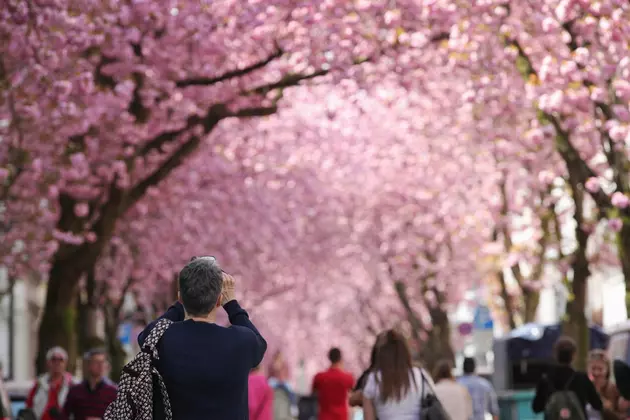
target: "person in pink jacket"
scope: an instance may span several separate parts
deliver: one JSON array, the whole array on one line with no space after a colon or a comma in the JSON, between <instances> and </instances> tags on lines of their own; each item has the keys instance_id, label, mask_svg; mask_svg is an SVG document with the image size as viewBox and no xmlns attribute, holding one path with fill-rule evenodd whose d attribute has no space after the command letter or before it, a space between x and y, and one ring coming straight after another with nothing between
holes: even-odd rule
<instances>
[{"instance_id":1,"label":"person in pink jacket","mask_svg":"<svg viewBox=\"0 0 630 420\"><path fill-rule=\"evenodd\" d=\"M248 383L248 395L249 417L250 420L273 420L273 391L268 382L266 377L260 372L260 366L258 366L250 372Z\"/></svg>"}]
</instances>

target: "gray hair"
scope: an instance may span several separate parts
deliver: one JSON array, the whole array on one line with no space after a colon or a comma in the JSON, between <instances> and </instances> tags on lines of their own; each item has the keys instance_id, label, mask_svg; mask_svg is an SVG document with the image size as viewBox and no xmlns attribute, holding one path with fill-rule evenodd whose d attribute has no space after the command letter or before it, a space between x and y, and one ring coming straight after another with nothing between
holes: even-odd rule
<instances>
[{"instance_id":1,"label":"gray hair","mask_svg":"<svg viewBox=\"0 0 630 420\"><path fill-rule=\"evenodd\" d=\"M64 360L68 360L68 355L66 351L66 350L59 346L54 346L56 347L50 348L46 354L46 360L49 361L52 359L56 356L61 358Z\"/></svg>"},{"instance_id":2,"label":"gray hair","mask_svg":"<svg viewBox=\"0 0 630 420\"><path fill-rule=\"evenodd\" d=\"M206 316L213 310L218 300L222 290L223 282L223 274L214 257L193 257L189 263L179 272L179 289L182 302L187 314L193 316Z\"/></svg>"}]
</instances>

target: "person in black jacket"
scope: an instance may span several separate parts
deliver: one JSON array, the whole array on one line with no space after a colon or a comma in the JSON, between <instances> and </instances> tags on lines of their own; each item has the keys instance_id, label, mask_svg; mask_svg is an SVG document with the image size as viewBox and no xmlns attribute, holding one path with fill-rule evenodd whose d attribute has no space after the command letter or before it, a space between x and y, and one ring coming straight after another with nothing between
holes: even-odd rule
<instances>
[{"instance_id":1,"label":"person in black jacket","mask_svg":"<svg viewBox=\"0 0 630 420\"><path fill-rule=\"evenodd\" d=\"M236 299L234 278L220 268L214 257L203 257L195 257L180 271L178 279L180 301L171 306L162 317L174 322L164 334L158 345L159 358L156 362L156 368L163 377L168 393L174 419L191 420L204 419L223 420L248 419L248 383L250 370L261 363L267 348L267 343L249 318L248 314L239 304ZM225 327L215 322L220 307L227 313L231 326ZM153 321L137 338L141 348L157 321Z\"/></svg>"},{"instance_id":2,"label":"person in black jacket","mask_svg":"<svg viewBox=\"0 0 630 420\"><path fill-rule=\"evenodd\" d=\"M370 364L368 368L363 372L357 381L350 395L349 401L351 406L356 407L362 407L363 395L362 391L367 381L368 374L372 372L375 366L376 355L377 349L377 343L375 343L372 349L370 359Z\"/></svg>"},{"instance_id":3,"label":"person in black jacket","mask_svg":"<svg viewBox=\"0 0 630 420\"><path fill-rule=\"evenodd\" d=\"M556 362L551 368L547 375L544 375L538 383L535 396L532 402L532 408L535 413L539 413L544 412L548 399L554 391L559 390L567 389L574 392L579 400L586 417L586 405L588 404L595 410L601 412L603 405L599 395L586 373L574 370L571 365L572 365L577 349L575 342L570 337L560 337L554 346L554 350Z\"/></svg>"}]
</instances>

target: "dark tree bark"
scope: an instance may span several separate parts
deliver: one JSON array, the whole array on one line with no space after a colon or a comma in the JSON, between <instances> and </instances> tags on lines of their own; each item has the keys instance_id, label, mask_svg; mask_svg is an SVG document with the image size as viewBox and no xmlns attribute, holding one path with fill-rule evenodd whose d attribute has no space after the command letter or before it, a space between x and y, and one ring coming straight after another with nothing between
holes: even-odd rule
<instances>
[{"instance_id":1,"label":"dark tree bark","mask_svg":"<svg viewBox=\"0 0 630 420\"><path fill-rule=\"evenodd\" d=\"M451 328L448 314L444 308L445 300L444 294L436 289L432 289L436 296L437 304L430 307L429 311L432 324L427 341L425 344L425 350L423 354L423 359L424 367L431 373L440 360L455 361L455 355L452 347L451 338Z\"/></svg>"},{"instance_id":2,"label":"dark tree bark","mask_svg":"<svg viewBox=\"0 0 630 420\"><path fill-rule=\"evenodd\" d=\"M571 288L573 297L567 301L567 319L563 326L563 333L573 337L577 344L578 349L576 361L576 366L581 369L585 369L590 340L589 329L585 313L587 297L587 283L590 276L589 262L587 256L587 247L589 235L584 228L584 191L569 166L569 182L575 205L574 219L576 223L575 231L577 247L573 255Z\"/></svg>"},{"instance_id":3,"label":"dark tree bark","mask_svg":"<svg viewBox=\"0 0 630 420\"><path fill-rule=\"evenodd\" d=\"M118 338L118 332L120 325L120 306L113 305L112 303L106 303L104 310L105 319L106 347L110 358L111 368L110 378L115 382L119 381L122 370L126 362L127 354L122 344Z\"/></svg>"},{"instance_id":4,"label":"dark tree bark","mask_svg":"<svg viewBox=\"0 0 630 420\"><path fill-rule=\"evenodd\" d=\"M80 246L62 246L57 252L53 259L49 276L45 307L39 329L38 355L36 363L37 371L41 373L45 371L45 353L54 346L62 346L68 351L70 368L74 368L77 355L77 300L80 280L84 274L93 271L99 256L114 231L116 220L120 215L120 210L123 196L121 191L112 188L110 195L110 200L103 208L101 218L94 224L93 229L97 236L97 240L93 243L86 243ZM60 199L62 215L58 223L58 229L62 231L77 231L77 225L82 225L82 219L76 217L73 210L75 202L71 197L61 195Z\"/></svg>"},{"instance_id":5,"label":"dark tree bark","mask_svg":"<svg viewBox=\"0 0 630 420\"><path fill-rule=\"evenodd\" d=\"M421 332L426 330L423 323L412 307L407 291L406 285L401 281L395 281L394 286L395 290L406 315L410 327L411 337L414 342L415 347L421 350L425 342L421 337Z\"/></svg>"},{"instance_id":6,"label":"dark tree bark","mask_svg":"<svg viewBox=\"0 0 630 420\"><path fill-rule=\"evenodd\" d=\"M532 287L529 283L541 281L547 259L546 254L549 247L551 234L550 229L552 218L553 206L543 207L544 200L549 192L539 194L539 204L533 203L535 213L540 219L542 235L539 241L533 268L530 275L526 277L521 269L520 262L513 263L510 269L521 295L520 304L515 304L514 300L509 293L505 276L502 270L498 273L501 297L504 303L505 314L511 329L515 328L519 325L535 321L540 298L540 292L538 288ZM509 204L505 174L499 185L502 199L501 215L502 219L493 233L493 240L497 241L500 235L503 239L504 248L506 252L510 252L513 246L511 232L508 226Z\"/></svg>"}]
</instances>

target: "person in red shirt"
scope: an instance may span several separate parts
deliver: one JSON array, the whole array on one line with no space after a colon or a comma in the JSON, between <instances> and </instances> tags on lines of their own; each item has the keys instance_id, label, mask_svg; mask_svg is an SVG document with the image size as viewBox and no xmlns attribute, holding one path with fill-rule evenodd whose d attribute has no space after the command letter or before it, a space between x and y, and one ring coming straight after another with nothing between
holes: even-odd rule
<instances>
[{"instance_id":1,"label":"person in red shirt","mask_svg":"<svg viewBox=\"0 0 630 420\"><path fill-rule=\"evenodd\" d=\"M48 373L38 378L33 387L29 393L25 404L27 408L32 410L35 416L39 420L53 420L61 417L62 413L62 408L64 404L70 388L73 383L73 378L66 370L68 356L66 351L60 347L54 347L48 351L46 356Z\"/></svg>"},{"instance_id":2,"label":"person in red shirt","mask_svg":"<svg viewBox=\"0 0 630 420\"><path fill-rule=\"evenodd\" d=\"M342 354L339 348L333 348L328 352L328 357L331 364L328 370L319 373L314 377L313 384L313 392L317 397L319 409L318 420L348 420L349 416L349 407L348 396L354 384L354 379L351 374L343 370Z\"/></svg>"}]
</instances>

